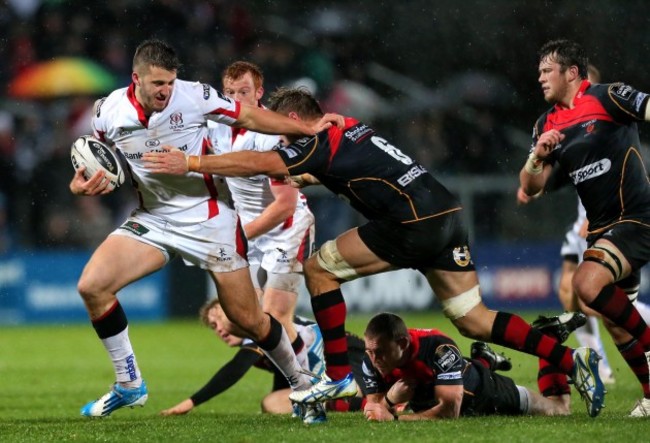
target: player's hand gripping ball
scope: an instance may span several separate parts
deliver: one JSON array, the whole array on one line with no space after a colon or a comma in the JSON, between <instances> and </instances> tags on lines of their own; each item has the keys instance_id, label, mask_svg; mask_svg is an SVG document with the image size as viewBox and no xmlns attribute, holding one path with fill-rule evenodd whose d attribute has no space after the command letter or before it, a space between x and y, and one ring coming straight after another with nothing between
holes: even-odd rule
<instances>
[{"instance_id":1,"label":"player's hand gripping ball","mask_svg":"<svg viewBox=\"0 0 650 443\"><path fill-rule=\"evenodd\" d=\"M109 181L107 189L112 190L124 183L125 177L124 171L117 155L109 146L92 136L86 135L78 138L71 146L71 159L73 166L76 170L85 165L84 177L87 179L91 178L97 171L101 170L105 171L105 180Z\"/></svg>"}]
</instances>

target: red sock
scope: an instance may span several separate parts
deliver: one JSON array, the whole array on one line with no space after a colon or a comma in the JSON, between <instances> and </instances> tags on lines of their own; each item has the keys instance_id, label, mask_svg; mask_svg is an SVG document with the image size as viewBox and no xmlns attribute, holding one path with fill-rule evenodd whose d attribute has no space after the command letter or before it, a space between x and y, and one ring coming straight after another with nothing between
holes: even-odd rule
<instances>
[{"instance_id":1,"label":"red sock","mask_svg":"<svg viewBox=\"0 0 650 443\"><path fill-rule=\"evenodd\" d=\"M557 368L553 366L548 362L539 358L538 387L541 394L546 397L553 396L558 396L570 393L570 388L568 384L567 376Z\"/></svg>"},{"instance_id":2,"label":"red sock","mask_svg":"<svg viewBox=\"0 0 650 443\"><path fill-rule=\"evenodd\" d=\"M618 326L624 329L631 335L639 341L645 351L650 351L650 329L644 321L634 306L629 300L624 290L612 284L604 287L598 295L592 302L587 304L591 308L602 314L613 322Z\"/></svg>"},{"instance_id":3,"label":"red sock","mask_svg":"<svg viewBox=\"0 0 650 443\"><path fill-rule=\"evenodd\" d=\"M571 349L561 344L553 338L545 335L533 328L520 317L516 315L502 312L498 312L493 325L491 335L491 341L496 344L530 354L546 360L566 374L572 374L574 362Z\"/></svg>"},{"instance_id":4,"label":"red sock","mask_svg":"<svg viewBox=\"0 0 650 443\"><path fill-rule=\"evenodd\" d=\"M650 378L648 362L646 358L644 350L639 341L635 339L628 343L617 346L621 354L632 371L639 381L641 383L645 398L650 398Z\"/></svg>"},{"instance_id":5,"label":"red sock","mask_svg":"<svg viewBox=\"0 0 650 443\"><path fill-rule=\"evenodd\" d=\"M345 333L346 305L340 288L311 298L313 312L322 334L324 343L324 353L326 365L326 373L333 380L338 380L344 378L347 374L351 372L351 367L349 362L347 340Z\"/></svg>"}]
</instances>

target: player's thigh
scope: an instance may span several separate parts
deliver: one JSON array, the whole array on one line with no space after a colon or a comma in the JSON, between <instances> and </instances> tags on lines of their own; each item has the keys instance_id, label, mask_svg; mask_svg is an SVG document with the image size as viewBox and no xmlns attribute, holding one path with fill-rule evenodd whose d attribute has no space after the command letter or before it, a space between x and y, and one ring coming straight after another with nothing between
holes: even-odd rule
<instances>
[{"instance_id":1,"label":"player's thigh","mask_svg":"<svg viewBox=\"0 0 650 443\"><path fill-rule=\"evenodd\" d=\"M167 263L167 258L159 248L124 235L109 235L105 241L98 247L85 267L79 282L80 291L101 292L107 292L114 293L128 284L141 278L163 267Z\"/></svg>"},{"instance_id":2,"label":"player's thigh","mask_svg":"<svg viewBox=\"0 0 650 443\"><path fill-rule=\"evenodd\" d=\"M357 227L343 233L335 240L337 249L340 255L347 264L356 271L359 276L376 274L391 269L392 265L378 257L364 242L359 235Z\"/></svg>"}]
</instances>

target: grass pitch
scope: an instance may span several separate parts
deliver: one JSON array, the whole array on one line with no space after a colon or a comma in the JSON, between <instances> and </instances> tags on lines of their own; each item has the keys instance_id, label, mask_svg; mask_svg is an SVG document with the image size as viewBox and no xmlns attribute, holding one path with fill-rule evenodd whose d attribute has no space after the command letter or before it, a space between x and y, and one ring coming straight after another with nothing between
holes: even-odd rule
<instances>
[{"instance_id":1,"label":"grass pitch","mask_svg":"<svg viewBox=\"0 0 650 443\"><path fill-rule=\"evenodd\" d=\"M105 419L90 419L79 416L79 408L85 403L106 393L113 379L112 366L90 324L75 324L15 327L0 327L0 442L254 442L397 442L401 441L484 442L532 442L541 441L646 442L650 433L650 419L630 419L627 415L641 394L639 385L606 335L606 345L616 377L616 385L609 386L605 409L597 419L589 418L577 393L573 392L573 415L569 417L486 417L434 422L368 423L361 413L329 413L327 424L308 426L288 416L261 415L259 405L262 397L271 388L271 375L254 368L233 388L185 416L161 417L158 412L184 399L205 383L224 362L231 358L235 351L227 347L197 321L188 320L152 324L136 323L130 324L130 333L138 361L149 388L149 400L144 408L122 409ZM470 341L461 337L449 322L438 313L403 314L409 327L435 327L447 332L468 354ZM494 346L512 358L513 368L509 374L517 383L536 389L537 360L532 357ZM360 334L371 315L359 315L348 318L347 329ZM531 313L524 316L531 321L536 315ZM568 344L576 345L573 336Z\"/></svg>"}]
</instances>

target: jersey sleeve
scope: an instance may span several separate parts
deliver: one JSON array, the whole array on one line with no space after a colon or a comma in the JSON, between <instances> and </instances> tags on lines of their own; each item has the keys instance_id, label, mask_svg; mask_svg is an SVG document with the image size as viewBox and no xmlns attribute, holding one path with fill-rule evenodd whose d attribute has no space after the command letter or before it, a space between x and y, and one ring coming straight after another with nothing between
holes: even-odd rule
<instances>
[{"instance_id":1,"label":"jersey sleeve","mask_svg":"<svg viewBox=\"0 0 650 443\"><path fill-rule=\"evenodd\" d=\"M649 98L648 94L637 90L631 86L623 83L615 83L607 85L606 96L602 97L602 103L605 108L615 120L625 122L645 120L645 115L647 103Z\"/></svg>"},{"instance_id":2,"label":"jersey sleeve","mask_svg":"<svg viewBox=\"0 0 650 443\"><path fill-rule=\"evenodd\" d=\"M319 135L311 137L305 137L287 146L278 145L274 148L280 155L291 175L295 175L305 173L310 173L316 175L325 171L329 162L327 150L323 148L324 144Z\"/></svg>"},{"instance_id":3,"label":"jersey sleeve","mask_svg":"<svg viewBox=\"0 0 650 443\"><path fill-rule=\"evenodd\" d=\"M102 114L102 106L106 100L106 96L95 101L92 112L91 126L94 136L100 140L106 142L111 142L106 139L105 135L107 131L106 124L105 114L106 113Z\"/></svg>"},{"instance_id":4,"label":"jersey sleeve","mask_svg":"<svg viewBox=\"0 0 650 443\"><path fill-rule=\"evenodd\" d=\"M364 355L362 363L362 371L363 383L366 388L362 390L367 394L377 394L386 393L390 388L378 371L373 365L367 355Z\"/></svg>"},{"instance_id":5,"label":"jersey sleeve","mask_svg":"<svg viewBox=\"0 0 650 443\"><path fill-rule=\"evenodd\" d=\"M435 372L436 376L436 384L441 385L463 385L463 373L466 363L456 345L449 339L449 343L443 343L437 346L434 353L428 359L429 364Z\"/></svg>"},{"instance_id":6,"label":"jersey sleeve","mask_svg":"<svg viewBox=\"0 0 650 443\"><path fill-rule=\"evenodd\" d=\"M231 126L236 121L239 116L241 106L239 102L228 97L207 84L201 83L196 83L194 93L201 94L197 101L199 102L203 113L208 119Z\"/></svg>"}]
</instances>

